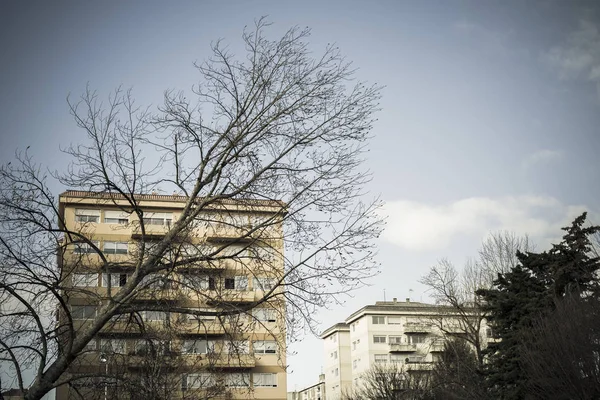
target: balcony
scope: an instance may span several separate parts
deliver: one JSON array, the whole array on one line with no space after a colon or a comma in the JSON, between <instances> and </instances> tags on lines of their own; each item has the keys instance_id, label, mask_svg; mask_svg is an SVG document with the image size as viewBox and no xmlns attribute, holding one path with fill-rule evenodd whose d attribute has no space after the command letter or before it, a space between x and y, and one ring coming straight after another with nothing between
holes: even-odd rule
<instances>
[{"instance_id":1,"label":"balcony","mask_svg":"<svg viewBox=\"0 0 600 400\"><path fill-rule=\"evenodd\" d=\"M159 225L147 224L144 226L145 230L145 240L158 240L162 239L171 228L171 225ZM136 223L131 230L131 235L133 239L141 239L143 235L142 234L142 230L140 224Z\"/></svg>"},{"instance_id":2,"label":"balcony","mask_svg":"<svg viewBox=\"0 0 600 400\"><path fill-rule=\"evenodd\" d=\"M252 228L250 225L245 225L241 227L236 227L225 225L216 225L209 228L206 233L206 238L211 241L216 242L222 241L225 242L252 242L257 234L255 233L251 235L247 233L250 232Z\"/></svg>"},{"instance_id":3,"label":"balcony","mask_svg":"<svg viewBox=\"0 0 600 400\"><path fill-rule=\"evenodd\" d=\"M184 354L181 356L185 365L189 367L230 368L236 369L243 368L252 368L256 365L254 356L251 354L238 354L216 353L211 353L207 354Z\"/></svg>"},{"instance_id":4,"label":"balcony","mask_svg":"<svg viewBox=\"0 0 600 400\"><path fill-rule=\"evenodd\" d=\"M177 329L178 333L182 335L223 335L228 331L227 326L225 326L217 320L195 320L187 320L178 324Z\"/></svg>"},{"instance_id":5,"label":"balcony","mask_svg":"<svg viewBox=\"0 0 600 400\"><path fill-rule=\"evenodd\" d=\"M410 372L411 371L431 371L433 368L433 362L427 361L419 361L415 362L409 361L405 363L406 370Z\"/></svg>"},{"instance_id":6,"label":"balcony","mask_svg":"<svg viewBox=\"0 0 600 400\"><path fill-rule=\"evenodd\" d=\"M214 291L214 295L210 296L211 298L207 300L207 304L212 305L218 305L223 303L234 304L238 304L254 302L256 298L255 291L249 290L236 290L232 289L230 290L226 289L219 293L215 292Z\"/></svg>"},{"instance_id":7,"label":"balcony","mask_svg":"<svg viewBox=\"0 0 600 400\"><path fill-rule=\"evenodd\" d=\"M389 346L389 352L394 353L405 353L416 352L417 350L417 345L415 344L407 344L391 343Z\"/></svg>"},{"instance_id":8,"label":"balcony","mask_svg":"<svg viewBox=\"0 0 600 400\"><path fill-rule=\"evenodd\" d=\"M404 332L407 333L427 333L431 332L432 328L432 326L428 324L414 323L408 323L404 324Z\"/></svg>"}]
</instances>

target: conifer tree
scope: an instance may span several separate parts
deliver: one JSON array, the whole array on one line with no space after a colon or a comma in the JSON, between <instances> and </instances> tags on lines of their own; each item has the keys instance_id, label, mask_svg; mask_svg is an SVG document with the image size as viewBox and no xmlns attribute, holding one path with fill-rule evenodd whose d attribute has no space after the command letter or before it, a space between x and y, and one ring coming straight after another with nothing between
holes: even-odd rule
<instances>
[{"instance_id":1,"label":"conifer tree","mask_svg":"<svg viewBox=\"0 0 600 400\"><path fill-rule=\"evenodd\" d=\"M600 227L596 226L584 227L586 212L573 221L570 227L563 228L566 232L561 242L552 246L551 250L540 253L518 253L519 264L508 273L499 274L491 289L477 291L483 297L486 310L490 313L489 321L500 341L490 345L488 349L489 361L487 371L487 384L494 397L504 399L522 399L526 397L528 377L524 370L523 351L524 343L531 343L536 340L531 334L534 321L554 311L557 303L567 295L583 298L598 295L598 272L600 268L600 260L592 255L590 237L600 231Z\"/></svg>"}]
</instances>

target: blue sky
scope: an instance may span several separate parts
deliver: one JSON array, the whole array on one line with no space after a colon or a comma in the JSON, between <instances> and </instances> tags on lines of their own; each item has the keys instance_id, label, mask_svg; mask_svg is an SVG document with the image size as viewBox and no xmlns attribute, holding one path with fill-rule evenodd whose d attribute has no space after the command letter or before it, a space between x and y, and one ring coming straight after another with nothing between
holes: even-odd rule
<instances>
[{"instance_id":1,"label":"blue sky","mask_svg":"<svg viewBox=\"0 0 600 400\"><path fill-rule=\"evenodd\" d=\"M67 161L58 149L83 139L69 115L65 97L81 95L87 84L104 95L117 86L132 87L139 104L160 104L164 89L188 89L199 78L191 63L208 58L210 42L223 37L239 55L242 29L264 14L274 23L269 32L275 38L293 25L312 27L311 47L318 53L326 43L335 42L358 69L357 78L386 85L366 164L374 176L367 190L386 201L387 229L378 244L382 273L343 304L321 312L322 329L345 318L356 309L384 296L427 300L427 294L417 281L441 257L447 257L459 265L474 254L487 232L502 229L531 234L540 249L560 235L559 228L584 209L600 223L600 6L597 2L533 1L490 2L472 1L255 1L3 2L0 6L0 45L3 53L0 80L0 161L10 161L16 149L31 145L31 153L43 164L62 170ZM314 350L322 347L308 332L305 340L291 347L289 390L315 382L322 366Z\"/></svg>"}]
</instances>

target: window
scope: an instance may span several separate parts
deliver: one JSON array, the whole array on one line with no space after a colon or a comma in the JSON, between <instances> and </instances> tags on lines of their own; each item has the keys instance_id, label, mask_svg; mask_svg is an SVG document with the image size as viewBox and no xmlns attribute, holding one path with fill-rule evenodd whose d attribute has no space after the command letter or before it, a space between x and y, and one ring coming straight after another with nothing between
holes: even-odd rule
<instances>
[{"instance_id":1,"label":"window","mask_svg":"<svg viewBox=\"0 0 600 400\"><path fill-rule=\"evenodd\" d=\"M276 315L276 310L272 309L264 308L256 308L252 310L252 314L254 318L258 321L265 322L276 322L277 314Z\"/></svg>"},{"instance_id":2,"label":"window","mask_svg":"<svg viewBox=\"0 0 600 400\"><path fill-rule=\"evenodd\" d=\"M245 340L235 340L233 341L227 342L226 351L230 354L249 354L249 341Z\"/></svg>"},{"instance_id":3,"label":"window","mask_svg":"<svg viewBox=\"0 0 600 400\"><path fill-rule=\"evenodd\" d=\"M352 346L353 346L353 350L356 350L357 346L357 342L355 341L353 341Z\"/></svg>"},{"instance_id":4,"label":"window","mask_svg":"<svg viewBox=\"0 0 600 400\"><path fill-rule=\"evenodd\" d=\"M79 222L88 223L97 223L99 222L100 214L100 210L80 209L76 209L75 214L75 221Z\"/></svg>"},{"instance_id":5,"label":"window","mask_svg":"<svg viewBox=\"0 0 600 400\"><path fill-rule=\"evenodd\" d=\"M277 373L253 373L253 383L254 387L277 387Z\"/></svg>"},{"instance_id":6,"label":"window","mask_svg":"<svg viewBox=\"0 0 600 400\"><path fill-rule=\"evenodd\" d=\"M389 343L392 344L401 344L402 342L402 336L389 336Z\"/></svg>"},{"instance_id":7,"label":"window","mask_svg":"<svg viewBox=\"0 0 600 400\"><path fill-rule=\"evenodd\" d=\"M134 351L136 355L149 355L168 354L171 350L171 342L167 340L143 339L135 342L135 347Z\"/></svg>"},{"instance_id":8,"label":"window","mask_svg":"<svg viewBox=\"0 0 600 400\"><path fill-rule=\"evenodd\" d=\"M91 274L93 273L87 273L85 274L72 274L72 283L74 287L98 287L98 273Z\"/></svg>"},{"instance_id":9,"label":"window","mask_svg":"<svg viewBox=\"0 0 600 400\"><path fill-rule=\"evenodd\" d=\"M254 277L253 280L253 286L254 290L260 290L267 291L272 289L275 285L275 281L273 278L265 277Z\"/></svg>"},{"instance_id":10,"label":"window","mask_svg":"<svg viewBox=\"0 0 600 400\"><path fill-rule=\"evenodd\" d=\"M209 373L198 373L196 374L190 374L186 376L182 380L182 390L191 389L207 388L215 385L215 379L213 374Z\"/></svg>"},{"instance_id":11,"label":"window","mask_svg":"<svg viewBox=\"0 0 600 400\"><path fill-rule=\"evenodd\" d=\"M102 287L108 287L109 281L109 277L110 279L110 283L111 287L120 287L125 285L127 281L127 274L123 273L113 273L109 274L103 273L101 283Z\"/></svg>"},{"instance_id":12,"label":"window","mask_svg":"<svg viewBox=\"0 0 600 400\"><path fill-rule=\"evenodd\" d=\"M106 210L108 211L104 211L104 223L111 224L118 224L123 225L128 224L129 214L121 211L114 211Z\"/></svg>"},{"instance_id":13,"label":"window","mask_svg":"<svg viewBox=\"0 0 600 400\"><path fill-rule=\"evenodd\" d=\"M96 306L89 305L79 306L73 305L71 311L71 315L72 319L79 320L93 319L96 315Z\"/></svg>"},{"instance_id":14,"label":"window","mask_svg":"<svg viewBox=\"0 0 600 400\"><path fill-rule=\"evenodd\" d=\"M357 360L353 360L353 369L356 369L357 367Z\"/></svg>"},{"instance_id":15,"label":"window","mask_svg":"<svg viewBox=\"0 0 600 400\"><path fill-rule=\"evenodd\" d=\"M249 387L250 377L249 373L236 372L238 373L230 373L225 375L224 383L225 387Z\"/></svg>"},{"instance_id":16,"label":"window","mask_svg":"<svg viewBox=\"0 0 600 400\"><path fill-rule=\"evenodd\" d=\"M172 213L144 213L143 220L144 225L163 225L170 226L172 222Z\"/></svg>"},{"instance_id":17,"label":"window","mask_svg":"<svg viewBox=\"0 0 600 400\"><path fill-rule=\"evenodd\" d=\"M205 354L214 352L214 342L205 340L184 340L182 347L182 354Z\"/></svg>"},{"instance_id":18,"label":"window","mask_svg":"<svg viewBox=\"0 0 600 400\"><path fill-rule=\"evenodd\" d=\"M386 336L373 336L373 343L386 343Z\"/></svg>"},{"instance_id":19,"label":"window","mask_svg":"<svg viewBox=\"0 0 600 400\"><path fill-rule=\"evenodd\" d=\"M162 311L142 311L143 320L146 321L166 321L167 317L166 312Z\"/></svg>"},{"instance_id":20,"label":"window","mask_svg":"<svg viewBox=\"0 0 600 400\"><path fill-rule=\"evenodd\" d=\"M91 254L96 253L96 251L90 244L86 243L75 243L75 248L74 246L73 252L76 254ZM98 241L92 241L93 244L97 247L98 247Z\"/></svg>"},{"instance_id":21,"label":"window","mask_svg":"<svg viewBox=\"0 0 600 400\"><path fill-rule=\"evenodd\" d=\"M336 377L339 376L339 368L335 368L334 373L334 374Z\"/></svg>"},{"instance_id":22,"label":"window","mask_svg":"<svg viewBox=\"0 0 600 400\"><path fill-rule=\"evenodd\" d=\"M408 335L408 342L412 344L418 344L425 343L427 339L427 335Z\"/></svg>"},{"instance_id":23,"label":"window","mask_svg":"<svg viewBox=\"0 0 600 400\"><path fill-rule=\"evenodd\" d=\"M375 324L385 324L385 317L383 316L372 316L372 323Z\"/></svg>"},{"instance_id":24,"label":"window","mask_svg":"<svg viewBox=\"0 0 600 400\"><path fill-rule=\"evenodd\" d=\"M402 319L401 317L393 316L388 316L388 324L393 325L398 325L402 324Z\"/></svg>"},{"instance_id":25,"label":"window","mask_svg":"<svg viewBox=\"0 0 600 400\"><path fill-rule=\"evenodd\" d=\"M381 364L382 363L387 363L388 359L388 355L386 354L375 354L374 357L374 362L377 363Z\"/></svg>"},{"instance_id":26,"label":"window","mask_svg":"<svg viewBox=\"0 0 600 400\"><path fill-rule=\"evenodd\" d=\"M187 274L180 275L180 282L184 285L184 288L198 290L216 290L216 285L215 278L204 275Z\"/></svg>"},{"instance_id":27,"label":"window","mask_svg":"<svg viewBox=\"0 0 600 400\"><path fill-rule=\"evenodd\" d=\"M151 274L143 277L140 283L139 287L145 289L169 289L173 286L173 281L168 277L158 274Z\"/></svg>"},{"instance_id":28,"label":"window","mask_svg":"<svg viewBox=\"0 0 600 400\"><path fill-rule=\"evenodd\" d=\"M390 362L393 363L400 363L404 362L405 356L404 354L394 353L390 353Z\"/></svg>"},{"instance_id":29,"label":"window","mask_svg":"<svg viewBox=\"0 0 600 400\"><path fill-rule=\"evenodd\" d=\"M107 353L125 354L125 340L119 339L100 339L100 351Z\"/></svg>"},{"instance_id":30,"label":"window","mask_svg":"<svg viewBox=\"0 0 600 400\"><path fill-rule=\"evenodd\" d=\"M338 353L337 351L333 351L335 352L331 353L331 357L334 359L337 359L338 357Z\"/></svg>"},{"instance_id":31,"label":"window","mask_svg":"<svg viewBox=\"0 0 600 400\"><path fill-rule=\"evenodd\" d=\"M248 286L248 277L244 276L236 276L232 278L225 278L224 281L225 289L246 290L247 290Z\"/></svg>"},{"instance_id":32,"label":"window","mask_svg":"<svg viewBox=\"0 0 600 400\"><path fill-rule=\"evenodd\" d=\"M104 244L104 249L103 249L105 254L128 254L128 244L127 242L123 242L105 241Z\"/></svg>"},{"instance_id":33,"label":"window","mask_svg":"<svg viewBox=\"0 0 600 400\"><path fill-rule=\"evenodd\" d=\"M277 352L277 342L275 341L255 341L253 344L253 349L255 354L276 354Z\"/></svg>"}]
</instances>

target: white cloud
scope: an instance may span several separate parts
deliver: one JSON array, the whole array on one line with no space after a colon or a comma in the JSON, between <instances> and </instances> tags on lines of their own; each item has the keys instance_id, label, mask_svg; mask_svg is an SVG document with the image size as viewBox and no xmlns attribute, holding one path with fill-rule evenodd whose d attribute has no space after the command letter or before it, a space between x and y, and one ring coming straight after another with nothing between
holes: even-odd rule
<instances>
[{"instance_id":1,"label":"white cloud","mask_svg":"<svg viewBox=\"0 0 600 400\"><path fill-rule=\"evenodd\" d=\"M527 168L538 164L542 164L554 161L559 160L563 157L563 153L561 151L546 149L542 149L534 152L526 156L523 162L523 166Z\"/></svg>"},{"instance_id":2,"label":"white cloud","mask_svg":"<svg viewBox=\"0 0 600 400\"><path fill-rule=\"evenodd\" d=\"M556 240L562 236L560 228L569 224L577 215L586 210L584 206L576 205L564 205L555 198L547 196L509 196L500 198L478 197L467 198L445 205L434 205L404 200L387 202L383 211L388 218L386 230L383 235L384 240L403 248L411 250L424 250L441 249L451 244L454 239L466 235L482 238L490 232L501 230L506 230L521 234L529 234L539 245L545 245L551 240Z\"/></svg>"},{"instance_id":3,"label":"white cloud","mask_svg":"<svg viewBox=\"0 0 600 400\"><path fill-rule=\"evenodd\" d=\"M600 90L600 32L596 23L584 19L580 21L578 28L569 34L565 41L560 45L554 47L545 54L545 59L558 73L562 79L584 79L595 83Z\"/></svg>"}]
</instances>

